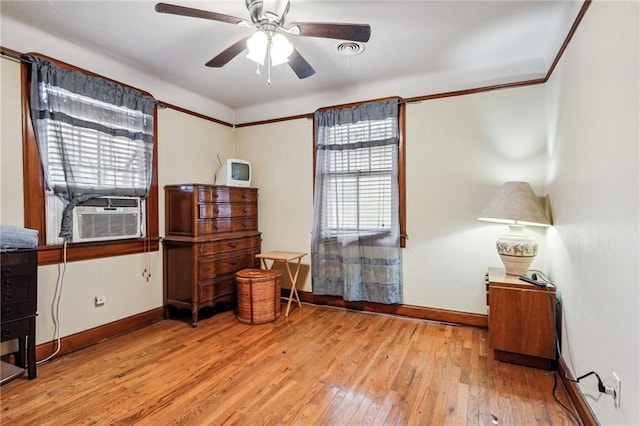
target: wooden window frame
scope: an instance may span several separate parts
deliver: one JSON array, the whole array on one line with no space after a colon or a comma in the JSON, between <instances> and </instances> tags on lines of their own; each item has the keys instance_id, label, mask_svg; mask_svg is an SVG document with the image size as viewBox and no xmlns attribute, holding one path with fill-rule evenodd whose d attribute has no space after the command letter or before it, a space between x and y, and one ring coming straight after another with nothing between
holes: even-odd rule
<instances>
[{"instance_id":1,"label":"wooden window frame","mask_svg":"<svg viewBox=\"0 0 640 426\"><path fill-rule=\"evenodd\" d=\"M399 213L400 241L400 247L405 249L408 236L406 230L406 103L401 97L389 97L365 101L320 108L316 111L325 111L331 109L342 109L361 105L368 102L381 102L399 99L398 125L399 126L398 167ZM313 115L313 138L312 136L313 152L313 188L315 191L316 161L316 136L315 115Z\"/></svg>"},{"instance_id":2,"label":"wooden window frame","mask_svg":"<svg viewBox=\"0 0 640 426\"><path fill-rule=\"evenodd\" d=\"M63 245L46 245L46 238L45 181L31 120L29 104L29 90L30 64L24 62L21 67L21 96L23 145L24 227L38 230L38 264L42 265L62 263L65 259ZM152 171L152 182L146 202L146 224L147 236L134 239L79 243L68 243L66 251L66 261L77 261L148 252L159 250L158 199L158 189L157 166L158 162L157 143L157 107L154 112L154 141ZM79 71L89 75L99 77L126 86L122 83L60 61L42 55L36 54L63 68ZM142 90L144 94L151 95Z\"/></svg>"}]
</instances>

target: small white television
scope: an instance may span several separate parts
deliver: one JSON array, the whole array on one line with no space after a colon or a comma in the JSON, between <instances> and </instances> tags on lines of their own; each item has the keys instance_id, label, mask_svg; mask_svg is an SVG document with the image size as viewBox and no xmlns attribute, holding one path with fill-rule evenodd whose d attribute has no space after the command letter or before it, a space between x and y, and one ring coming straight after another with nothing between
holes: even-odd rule
<instances>
[{"instance_id":1,"label":"small white television","mask_svg":"<svg viewBox=\"0 0 640 426\"><path fill-rule=\"evenodd\" d=\"M222 163L216 174L215 181L215 185L222 186L250 187L251 183L252 173L251 165L249 161L238 159L225 159Z\"/></svg>"}]
</instances>

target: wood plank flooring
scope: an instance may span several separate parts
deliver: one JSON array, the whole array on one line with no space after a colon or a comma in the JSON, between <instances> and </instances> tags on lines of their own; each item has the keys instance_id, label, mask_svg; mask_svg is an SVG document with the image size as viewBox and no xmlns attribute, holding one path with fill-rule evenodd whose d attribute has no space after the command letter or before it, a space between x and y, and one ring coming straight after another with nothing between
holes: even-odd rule
<instances>
[{"instance_id":1,"label":"wood plank flooring","mask_svg":"<svg viewBox=\"0 0 640 426\"><path fill-rule=\"evenodd\" d=\"M487 330L343 310L304 304L302 309L294 309L288 318L282 316L275 322L262 325L246 325L238 322L230 310L199 321L197 328L192 328L186 321L166 320L105 341L38 366L38 378L30 381L23 377L2 386L0 398L0 423L4 425L170 425L284 424L291 425L569 425L574 421L552 398L553 374L548 371L494 361L487 340ZM566 406L570 404L560 384L556 393Z\"/></svg>"}]
</instances>

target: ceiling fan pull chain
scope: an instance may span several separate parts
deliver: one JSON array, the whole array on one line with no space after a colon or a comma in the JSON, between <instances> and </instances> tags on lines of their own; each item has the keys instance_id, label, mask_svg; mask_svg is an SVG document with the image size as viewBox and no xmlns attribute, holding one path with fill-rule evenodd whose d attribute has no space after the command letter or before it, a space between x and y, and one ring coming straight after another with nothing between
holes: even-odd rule
<instances>
[{"instance_id":1,"label":"ceiling fan pull chain","mask_svg":"<svg viewBox=\"0 0 640 426\"><path fill-rule=\"evenodd\" d=\"M272 41L270 36L268 41L267 48L267 78L267 82L270 86L271 82L271 47Z\"/></svg>"}]
</instances>

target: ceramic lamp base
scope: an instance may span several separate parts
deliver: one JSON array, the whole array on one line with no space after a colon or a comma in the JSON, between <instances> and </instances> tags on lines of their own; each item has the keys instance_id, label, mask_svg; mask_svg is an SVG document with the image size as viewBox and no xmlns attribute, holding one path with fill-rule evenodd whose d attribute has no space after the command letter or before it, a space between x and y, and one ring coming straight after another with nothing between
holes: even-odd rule
<instances>
[{"instance_id":1,"label":"ceramic lamp base","mask_svg":"<svg viewBox=\"0 0 640 426\"><path fill-rule=\"evenodd\" d=\"M505 267L506 274L511 275L523 275L527 273L530 265L537 254L538 245L534 238L529 234L525 233L523 225L509 225L510 231L497 239L496 248L500 256Z\"/></svg>"},{"instance_id":2,"label":"ceramic lamp base","mask_svg":"<svg viewBox=\"0 0 640 426\"><path fill-rule=\"evenodd\" d=\"M530 265L535 257L512 256L499 254L505 268L505 273L509 275L526 275Z\"/></svg>"}]
</instances>

